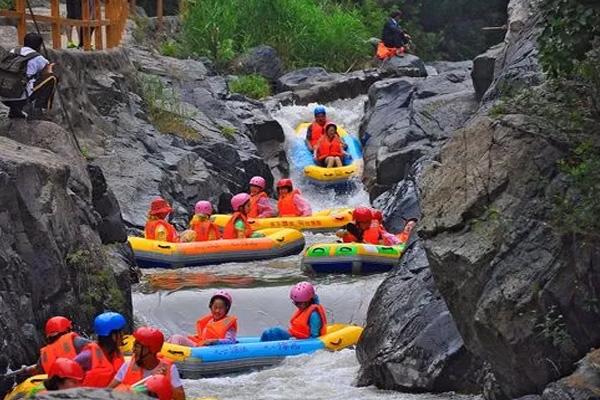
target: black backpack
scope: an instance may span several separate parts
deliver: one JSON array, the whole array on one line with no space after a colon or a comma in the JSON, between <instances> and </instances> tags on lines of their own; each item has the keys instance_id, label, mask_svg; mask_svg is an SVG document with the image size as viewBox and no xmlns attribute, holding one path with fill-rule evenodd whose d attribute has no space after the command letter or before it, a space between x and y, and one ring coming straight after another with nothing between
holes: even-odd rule
<instances>
[{"instance_id":1,"label":"black backpack","mask_svg":"<svg viewBox=\"0 0 600 400\"><path fill-rule=\"evenodd\" d=\"M26 88L27 83L30 78L27 75L27 65L30 60L40 55L40 54L34 51L24 56L20 55L21 48L17 48L11 53L0 47L0 96L8 99L15 98L20 98L23 94Z\"/></svg>"}]
</instances>

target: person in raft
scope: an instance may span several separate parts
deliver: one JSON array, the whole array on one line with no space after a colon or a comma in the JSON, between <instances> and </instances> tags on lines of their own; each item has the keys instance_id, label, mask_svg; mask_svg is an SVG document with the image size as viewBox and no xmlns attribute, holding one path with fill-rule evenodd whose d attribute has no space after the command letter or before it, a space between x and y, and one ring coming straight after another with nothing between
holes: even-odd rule
<instances>
[{"instance_id":1,"label":"person in raft","mask_svg":"<svg viewBox=\"0 0 600 400\"><path fill-rule=\"evenodd\" d=\"M140 327L134 331L133 335L135 339L132 358L124 363L115 376L109 387L122 391L127 391L137 384L141 384L144 379L156 375L163 375L167 377L170 383L172 390L172 400L185 400L185 394L178 370L174 362L159 355L164 342L164 337L161 331L152 327Z\"/></svg>"},{"instance_id":2,"label":"person in raft","mask_svg":"<svg viewBox=\"0 0 600 400\"><path fill-rule=\"evenodd\" d=\"M123 343L123 331L127 323L125 317L119 313L113 312L106 312L97 316L94 321L94 331L97 336L97 342L91 342L73 359L81 366L85 373L85 378L82 384L83 387L92 387L101 388L108 387L117 372L124 363L124 357L119 348Z\"/></svg>"},{"instance_id":3,"label":"person in raft","mask_svg":"<svg viewBox=\"0 0 600 400\"><path fill-rule=\"evenodd\" d=\"M332 123L326 124L325 132L326 134L319 139L314 151L314 159L322 166L327 168L340 167L344 166L342 160L346 154L344 150L347 149L347 144L342 141L337 131L337 126Z\"/></svg>"},{"instance_id":4,"label":"person in raft","mask_svg":"<svg viewBox=\"0 0 600 400\"><path fill-rule=\"evenodd\" d=\"M310 205L306 199L302 197L299 190L293 188L293 183L291 179L286 178L278 181L277 185L278 197L278 208L280 217L310 216L313 213Z\"/></svg>"},{"instance_id":5,"label":"person in raft","mask_svg":"<svg viewBox=\"0 0 600 400\"><path fill-rule=\"evenodd\" d=\"M407 223L403 231L397 236L386 231L382 224L377 212L374 213L372 209L365 207L357 207L353 212L353 222L346 225L345 229L337 230L336 235L341 238L344 243L366 243L370 244L391 246L406 242L412 230L416 223L416 219L410 219Z\"/></svg>"},{"instance_id":6,"label":"person in raft","mask_svg":"<svg viewBox=\"0 0 600 400\"><path fill-rule=\"evenodd\" d=\"M209 305L210 312L196 321L196 334L192 336L174 335L169 338L168 342L180 345L195 347L210 345L225 344L235 344L237 333L237 317L229 314L232 303L232 296L225 290L219 290L210 298Z\"/></svg>"},{"instance_id":7,"label":"person in raft","mask_svg":"<svg viewBox=\"0 0 600 400\"><path fill-rule=\"evenodd\" d=\"M171 400L173 391L172 390L171 384L166 376L162 375L153 375L147 380L140 384L136 385L131 388L132 392L145 395L151 398L155 398L161 400Z\"/></svg>"},{"instance_id":8,"label":"person in raft","mask_svg":"<svg viewBox=\"0 0 600 400\"><path fill-rule=\"evenodd\" d=\"M314 110L314 120L307 130L305 141L307 147L311 153L313 153L319 140L325 133L325 126L330 122L327 118L326 113L326 108L321 105L317 105Z\"/></svg>"},{"instance_id":9,"label":"person in raft","mask_svg":"<svg viewBox=\"0 0 600 400\"><path fill-rule=\"evenodd\" d=\"M270 328L264 331L261 336L261 341L270 341L287 340L292 338L299 339L303 339L316 338L325 334L326 332L327 321L325 308L319 303L319 299L312 284L305 281L297 284L290 290L290 298L297 309L295 311L290 320L290 326L288 330L278 327Z\"/></svg>"},{"instance_id":10,"label":"person in raft","mask_svg":"<svg viewBox=\"0 0 600 400\"><path fill-rule=\"evenodd\" d=\"M213 210L211 203L207 201L199 201L195 204L194 215L190 221L189 226L189 230L185 232L193 231L193 233L190 241L202 241L217 240L221 238L220 230L217 225L210 220Z\"/></svg>"},{"instance_id":11,"label":"person in raft","mask_svg":"<svg viewBox=\"0 0 600 400\"><path fill-rule=\"evenodd\" d=\"M248 221L248 214L250 210L250 202L251 196L247 193L239 193L232 197L231 202L233 213L230 219L223 229L223 239L238 239L263 237L262 233L255 232Z\"/></svg>"},{"instance_id":12,"label":"person in raft","mask_svg":"<svg viewBox=\"0 0 600 400\"><path fill-rule=\"evenodd\" d=\"M179 240L178 234L174 226L170 224L167 220L168 215L172 212L172 208L166 200L161 197L156 197L151 203L147 221L144 232L146 240L147 239L170 242L178 242Z\"/></svg>"},{"instance_id":13,"label":"person in raft","mask_svg":"<svg viewBox=\"0 0 600 400\"><path fill-rule=\"evenodd\" d=\"M265 191L266 186L266 182L264 178L260 176L254 176L249 181L250 207L248 214L248 218L267 218L274 217L276 213L271 204L271 200Z\"/></svg>"},{"instance_id":14,"label":"person in raft","mask_svg":"<svg viewBox=\"0 0 600 400\"><path fill-rule=\"evenodd\" d=\"M59 356L54 362L50 368L47 379L43 381L43 386L46 391L54 391L70 389L84 386L83 384L85 373L79 364L73 360ZM44 390L41 388L41 390L34 394L43 394Z\"/></svg>"}]
</instances>

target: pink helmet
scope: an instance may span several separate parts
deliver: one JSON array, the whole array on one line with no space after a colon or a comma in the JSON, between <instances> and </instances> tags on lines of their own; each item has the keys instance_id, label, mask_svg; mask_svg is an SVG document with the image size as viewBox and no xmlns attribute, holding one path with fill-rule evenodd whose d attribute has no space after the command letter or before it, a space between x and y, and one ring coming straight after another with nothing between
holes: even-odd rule
<instances>
[{"instance_id":1,"label":"pink helmet","mask_svg":"<svg viewBox=\"0 0 600 400\"><path fill-rule=\"evenodd\" d=\"M213 211L211 203L207 201L198 201L195 205L195 213L198 214L211 215Z\"/></svg>"},{"instance_id":2,"label":"pink helmet","mask_svg":"<svg viewBox=\"0 0 600 400\"><path fill-rule=\"evenodd\" d=\"M231 307L232 301L232 297L230 293L226 290L218 290L212 295L210 300L210 304L212 304L213 300L218 297L224 298L228 303L228 308Z\"/></svg>"},{"instance_id":3,"label":"pink helmet","mask_svg":"<svg viewBox=\"0 0 600 400\"><path fill-rule=\"evenodd\" d=\"M264 178L260 176L255 176L250 179L249 184L253 186L256 186L264 190L266 186L266 182Z\"/></svg>"},{"instance_id":4,"label":"pink helmet","mask_svg":"<svg viewBox=\"0 0 600 400\"><path fill-rule=\"evenodd\" d=\"M291 289L290 294L290 298L295 302L307 302L313 299L315 295L315 290L312 284L308 282L304 281L298 283Z\"/></svg>"},{"instance_id":5,"label":"pink helmet","mask_svg":"<svg viewBox=\"0 0 600 400\"><path fill-rule=\"evenodd\" d=\"M239 208L246 204L250 199L251 198L249 194L247 193L239 193L232 197L231 201L231 205L234 211L234 212L239 210Z\"/></svg>"}]
</instances>

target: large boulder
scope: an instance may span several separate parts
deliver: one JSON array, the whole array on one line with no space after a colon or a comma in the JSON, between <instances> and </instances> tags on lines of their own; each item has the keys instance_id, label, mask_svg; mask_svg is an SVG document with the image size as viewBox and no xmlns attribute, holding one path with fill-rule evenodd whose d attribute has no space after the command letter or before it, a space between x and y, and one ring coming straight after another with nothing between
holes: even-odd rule
<instances>
[{"instance_id":1,"label":"large boulder","mask_svg":"<svg viewBox=\"0 0 600 400\"><path fill-rule=\"evenodd\" d=\"M419 184L422 192L423 217L421 234L426 238L426 250L437 287L445 299L468 349L489 363L496 389L488 397L508 399L531 393L539 393L550 382L570 372L574 362L583 357L590 348L600 342L600 332L593 327L600 322L600 309L589 306L588 299L594 298L600 289L600 249L590 240L578 235L564 235L554 223L553 205L556 194L565 192L565 182L558 168L558 161L565 156L565 149L552 139L551 132L545 132L529 116L509 114L495 123L484 117L475 118L467 127L455 134L443 148L438 163L428 166Z\"/></svg>"},{"instance_id":2,"label":"large boulder","mask_svg":"<svg viewBox=\"0 0 600 400\"><path fill-rule=\"evenodd\" d=\"M424 62L417 56L410 54L405 54L401 56L392 57L381 62L380 69L396 76L424 77L428 75Z\"/></svg>"},{"instance_id":3,"label":"large boulder","mask_svg":"<svg viewBox=\"0 0 600 400\"><path fill-rule=\"evenodd\" d=\"M593 350L581 360L578 363L577 369L570 375L560 380L549 385L543 392L541 399L546 400L561 400L565 399L576 400L594 400L600 398L600 350Z\"/></svg>"},{"instance_id":4,"label":"large boulder","mask_svg":"<svg viewBox=\"0 0 600 400\"><path fill-rule=\"evenodd\" d=\"M273 82L284 73L284 66L275 49L266 45L262 45L250 49L232 62L232 67L236 73L245 74L258 74Z\"/></svg>"},{"instance_id":5,"label":"large boulder","mask_svg":"<svg viewBox=\"0 0 600 400\"><path fill-rule=\"evenodd\" d=\"M504 44L500 44L489 49L484 53L476 57L473 62L473 69L471 75L477 98L481 100L494 79L495 65L498 58L504 49Z\"/></svg>"}]
</instances>

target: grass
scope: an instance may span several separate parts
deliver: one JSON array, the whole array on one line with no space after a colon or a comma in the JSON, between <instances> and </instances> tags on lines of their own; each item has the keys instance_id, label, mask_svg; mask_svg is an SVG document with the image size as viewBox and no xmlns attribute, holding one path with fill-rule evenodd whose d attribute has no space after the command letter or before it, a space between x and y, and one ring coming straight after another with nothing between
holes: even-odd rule
<instances>
[{"instance_id":1,"label":"grass","mask_svg":"<svg viewBox=\"0 0 600 400\"><path fill-rule=\"evenodd\" d=\"M264 77L254 74L248 75L241 76L229 82L229 90L235 93L239 93L251 98L257 99L261 99L270 95L271 93L270 83Z\"/></svg>"},{"instance_id":2,"label":"grass","mask_svg":"<svg viewBox=\"0 0 600 400\"><path fill-rule=\"evenodd\" d=\"M229 126L222 126L220 127L221 133L227 140L233 140L236 133L237 133L237 129L233 127Z\"/></svg>"}]
</instances>

